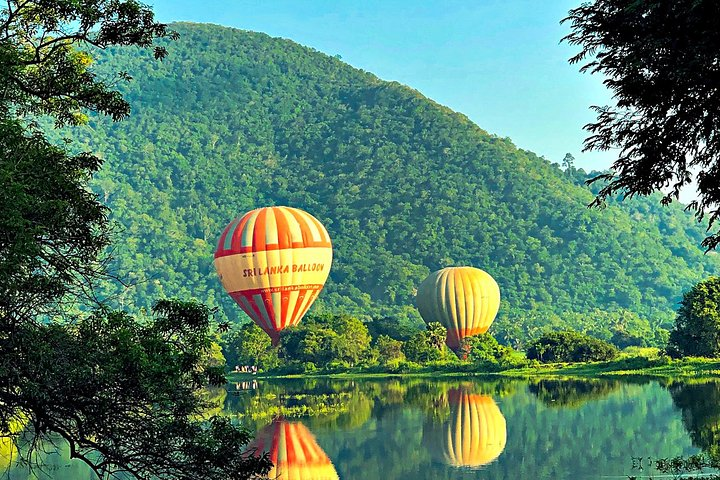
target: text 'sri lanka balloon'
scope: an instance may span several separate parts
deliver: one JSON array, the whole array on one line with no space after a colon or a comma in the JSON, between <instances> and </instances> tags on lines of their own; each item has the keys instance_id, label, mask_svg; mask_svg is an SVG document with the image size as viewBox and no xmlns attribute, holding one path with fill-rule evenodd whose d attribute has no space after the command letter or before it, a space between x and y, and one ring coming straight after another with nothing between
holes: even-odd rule
<instances>
[{"instance_id":1,"label":"text 'sri lanka balloon'","mask_svg":"<svg viewBox=\"0 0 720 480\"><path fill-rule=\"evenodd\" d=\"M419 312L426 323L439 322L447 328L446 344L453 350L457 350L463 338L486 332L494 320L500 306L500 292L498 284L486 271L472 267L448 267L430 274L420 285L417 292L417 304Z\"/></svg>"},{"instance_id":2,"label":"text 'sri lanka balloon'","mask_svg":"<svg viewBox=\"0 0 720 480\"><path fill-rule=\"evenodd\" d=\"M214 262L224 288L249 317L270 336L275 345L279 339L279 332L286 328L297 324L319 294L329 274L332 260L332 247L330 238L324 226L313 216L301 210L288 207L267 207L250 211L243 216L232 221L224 230L219 240Z\"/></svg>"},{"instance_id":3,"label":"text 'sri lanka balloon'","mask_svg":"<svg viewBox=\"0 0 720 480\"><path fill-rule=\"evenodd\" d=\"M277 419L257 433L254 440L249 446L249 451L258 456L266 451L274 465L268 474L268 478L280 480L338 480L339 477L330 459L317 443L315 437L301 422L289 422L282 419Z\"/></svg>"},{"instance_id":4,"label":"text 'sri lanka balloon'","mask_svg":"<svg viewBox=\"0 0 720 480\"><path fill-rule=\"evenodd\" d=\"M450 466L476 468L486 465L498 458L505 448L507 434L505 418L492 397L473 393L463 387L449 390L447 397L450 408L450 417L441 425L432 425L423 431L423 443L429 448L434 459Z\"/></svg>"}]
</instances>

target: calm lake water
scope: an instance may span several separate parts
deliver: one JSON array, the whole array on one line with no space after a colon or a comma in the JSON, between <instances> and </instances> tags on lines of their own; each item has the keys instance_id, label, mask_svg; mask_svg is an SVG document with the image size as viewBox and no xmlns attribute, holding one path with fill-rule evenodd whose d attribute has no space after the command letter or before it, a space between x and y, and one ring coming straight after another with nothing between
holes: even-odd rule
<instances>
[{"instance_id":1,"label":"calm lake water","mask_svg":"<svg viewBox=\"0 0 720 480\"><path fill-rule=\"evenodd\" d=\"M720 382L624 381L592 380L492 381L406 379L375 381L331 381L321 380L244 382L213 393L211 399L227 414L258 432L252 448L268 451L277 465L275 473L288 480L371 479L542 479L625 478L642 473L633 469L633 457L665 457L717 450L720 443ZM25 468L14 466L5 475L12 479L53 478L62 480L94 478L80 462L68 462L67 451L43 455L46 475L29 476Z\"/></svg>"}]
</instances>

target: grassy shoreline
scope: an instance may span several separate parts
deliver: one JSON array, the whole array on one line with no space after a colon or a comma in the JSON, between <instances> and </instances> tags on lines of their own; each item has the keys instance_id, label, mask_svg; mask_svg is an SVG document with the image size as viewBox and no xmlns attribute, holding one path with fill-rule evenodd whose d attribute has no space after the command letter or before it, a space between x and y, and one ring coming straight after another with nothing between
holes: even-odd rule
<instances>
[{"instance_id":1,"label":"grassy shoreline","mask_svg":"<svg viewBox=\"0 0 720 480\"><path fill-rule=\"evenodd\" d=\"M605 362L552 364L495 371L461 371L448 368L426 369L399 373L387 372L370 372L359 370L351 370L343 372L317 372L302 374L268 374L260 373L256 375L232 372L226 376L231 383L255 379L287 379L308 378L367 379L417 377L487 377L528 378L577 377L612 377L635 376L662 378L671 378L720 377L720 359L690 358L676 360L662 359L651 359L643 357L631 357Z\"/></svg>"}]
</instances>

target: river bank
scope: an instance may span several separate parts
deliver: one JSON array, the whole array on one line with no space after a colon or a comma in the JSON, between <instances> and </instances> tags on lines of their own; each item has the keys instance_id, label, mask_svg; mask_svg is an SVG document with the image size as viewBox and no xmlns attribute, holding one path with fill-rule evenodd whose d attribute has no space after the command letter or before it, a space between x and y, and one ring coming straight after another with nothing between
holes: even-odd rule
<instances>
[{"instance_id":1,"label":"river bank","mask_svg":"<svg viewBox=\"0 0 720 480\"><path fill-rule=\"evenodd\" d=\"M378 372L375 366L371 371L358 368L345 371L317 372L298 374L283 374L259 373L255 375L233 372L227 375L228 381L234 383L255 379L304 378L387 378L410 377L500 377L523 378L643 376L648 377L667 378L720 377L720 359L694 358L695 357L674 360L666 357L652 358L639 356L635 357L627 357L605 362L543 364L513 368L489 370L471 370L465 365L432 366L404 372Z\"/></svg>"}]
</instances>

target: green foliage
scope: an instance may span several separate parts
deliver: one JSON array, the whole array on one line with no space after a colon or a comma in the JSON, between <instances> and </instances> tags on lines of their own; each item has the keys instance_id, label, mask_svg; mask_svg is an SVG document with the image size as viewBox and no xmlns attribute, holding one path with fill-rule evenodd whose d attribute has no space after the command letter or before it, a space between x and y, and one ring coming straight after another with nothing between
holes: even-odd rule
<instances>
[{"instance_id":1,"label":"green foliage","mask_svg":"<svg viewBox=\"0 0 720 480\"><path fill-rule=\"evenodd\" d=\"M493 335L515 348L540 335L553 315L561 328L585 329L584 315L595 311L628 311L652 321L652 330L671 321L682 292L707 275L718 271L718 257L704 256L698 247L705 230L677 205L664 210L638 200L612 203L604 210L587 210L594 194L550 162L482 130L462 116L397 83L389 83L315 51L266 35L206 25L173 24L182 37L168 47L171 54L159 65L138 53L109 48L98 53L98 70L109 74L118 70L132 71L135 81L121 86L135 113L119 125L95 116L73 132L76 149L98 149L107 163L91 186L112 208L112 218L123 230L112 267L134 287L117 293L125 304L148 305L151 299L171 295L202 299L233 321L244 322L244 315L221 288L210 260L220 231L232 218L260 205L286 204L308 210L328 227L336 251L330 278L313 311L344 311L364 319L389 317L404 327L421 324L414 306L414 290L430 271L449 265L474 265L489 271L500 285L503 301ZM382 331L393 338L408 339L407 333Z\"/></svg>"},{"instance_id":2,"label":"green foliage","mask_svg":"<svg viewBox=\"0 0 720 480\"><path fill-rule=\"evenodd\" d=\"M283 330L280 337L280 352L285 364L304 364L304 371L313 371L319 366L328 365L332 362L340 362L335 365L353 366L371 354L371 338L365 325L359 318L343 314L337 315L323 314L311 316L297 326Z\"/></svg>"},{"instance_id":3,"label":"green foliage","mask_svg":"<svg viewBox=\"0 0 720 480\"><path fill-rule=\"evenodd\" d=\"M29 2L10 0L0 13L0 66L0 79L3 94L0 100L0 117L16 115L20 117L50 115L58 125L75 125L83 123L87 118L84 113L86 109L108 115L115 121L128 116L131 107L114 88L113 82L103 82L91 67L93 60L86 50L91 47L104 48L115 46L151 47L158 38L167 37L175 38L175 33L169 30L165 24L157 23L149 7L134 0L97 0L80 3L70 0L58 0L43 2ZM130 80L127 71L115 71L113 77L119 80ZM155 58L163 58L167 52L163 46L155 46Z\"/></svg>"},{"instance_id":4,"label":"green foliage","mask_svg":"<svg viewBox=\"0 0 720 480\"><path fill-rule=\"evenodd\" d=\"M383 317L381 318L373 319L366 323L368 331L372 338L379 338L382 334L396 340L405 341L409 339L417 330L418 327L415 327L402 322L398 319L390 317Z\"/></svg>"},{"instance_id":5,"label":"green foliage","mask_svg":"<svg viewBox=\"0 0 720 480\"><path fill-rule=\"evenodd\" d=\"M199 393L206 384L224 384L222 357L211 332L211 309L197 303L165 300L155 303L151 318L138 318L100 305L94 281L108 278L101 253L109 243L107 211L87 185L103 161L90 153L73 154L48 142L34 119L40 115L58 125L78 125L86 122L85 108L118 120L129 113L129 105L114 88L114 79L105 83L93 68L87 49L115 46L150 47L157 37L173 36L166 26L156 22L150 8L134 0L26 1L8 0L0 10L0 313L0 429L8 442L18 442L17 430L8 428L20 418L27 426L23 434L28 458L67 446L70 458L85 462L98 479L115 477L197 479L254 477L268 472L271 464L266 457L250 458L242 453L250 433L221 417L203 418L208 406ZM156 58L164 57L165 51L160 45L155 51ZM118 79L130 80L124 71Z\"/></svg>"},{"instance_id":6,"label":"green foliage","mask_svg":"<svg viewBox=\"0 0 720 480\"><path fill-rule=\"evenodd\" d=\"M720 463L720 383L715 380L706 380L697 382L672 382L667 386L675 405L682 413L683 422L692 439L694 445L700 448L713 459L716 463Z\"/></svg>"},{"instance_id":7,"label":"green foliage","mask_svg":"<svg viewBox=\"0 0 720 480\"><path fill-rule=\"evenodd\" d=\"M632 345L642 346L649 345L664 348L667 342L668 331L661 327L656 318L651 322L626 309L607 311L595 308L589 311L580 313L574 312L568 312L562 315L550 313L542 314L535 314L524 312L511 312L506 316L501 316L490 329L501 343L519 349L525 349L528 340L537 338L544 332L562 330L567 330L571 326L577 331L614 344L621 348Z\"/></svg>"},{"instance_id":8,"label":"green foliage","mask_svg":"<svg viewBox=\"0 0 720 480\"><path fill-rule=\"evenodd\" d=\"M668 354L674 357L693 356L711 357L716 358L720 356L720 277L711 277L696 285L684 295L681 306L678 310L674 329L671 331L668 346Z\"/></svg>"},{"instance_id":9,"label":"green foliage","mask_svg":"<svg viewBox=\"0 0 720 480\"><path fill-rule=\"evenodd\" d=\"M440 361L446 359L451 355L446 352L445 342L446 329L440 324L436 322L431 322L428 326L427 330L420 331L416 333L406 342L402 345L402 350L408 361L423 364Z\"/></svg>"},{"instance_id":10,"label":"green foliage","mask_svg":"<svg viewBox=\"0 0 720 480\"><path fill-rule=\"evenodd\" d=\"M253 365L265 370L277 367L279 362L277 349L272 348L270 338L263 330L253 323L247 323L240 326L235 326L223 337L224 351L227 359L227 363L230 368L239 365Z\"/></svg>"},{"instance_id":11,"label":"green foliage","mask_svg":"<svg viewBox=\"0 0 720 480\"><path fill-rule=\"evenodd\" d=\"M536 359L543 363L562 362L575 362L604 361L611 360L619 355L617 349L608 343L574 331L547 332L529 345L526 354L528 359Z\"/></svg>"},{"instance_id":12,"label":"green foliage","mask_svg":"<svg viewBox=\"0 0 720 480\"><path fill-rule=\"evenodd\" d=\"M529 391L532 393L547 406L556 408L569 407L578 407L589 401L600 399L606 397L620 387L620 382L616 381L591 379L592 380L570 380L542 379L528 386Z\"/></svg>"},{"instance_id":13,"label":"green foliage","mask_svg":"<svg viewBox=\"0 0 720 480\"><path fill-rule=\"evenodd\" d=\"M58 308L58 303L69 296L82 297L90 282L103 272L99 255L108 244L107 210L86 187L86 180L100 168L100 160L88 154L70 156L64 150L49 144L38 130L25 131L20 121L0 116L0 213L0 229L3 233L0 242L0 324L5 326L25 321L36 315L51 313Z\"/></svg>"},{"instance_id":14,"label":"green foliage","mask_svg":"<svg viewBox=\"0 0 720 480\"><path fill-rule=\"evenodd\" d=\"M508 360L512 354L512 349L506 346L500 345L494 337L488 334L481 334L463 339L458 353L460 357L468 360L474 363L489 363L496 364Z\"/></svg>"},{"instance_id":15,"label":"green foliage","mask_svg":"<svg viewBox=\"0 0 720 480\"><path fill-rule=\"evenodd\" d=\"M396 340L386 335L381 335L376 338L375 347L378 352L378 359L381 365L393 365L397 367L400 361L404 360L405 356L403 352L403 342L399 340Z\"/></svg>"},{"instance_id":16,"label":"green foliage","mask_svg":"<svg viewBox=\"0 0 720 480\"><path fill-rule=\"evenodd\" d=\"M582 46L580 53L570 59L570 63L585 63L580 70L601 74L613 97L613 106L596 107L597 121L586 126L591 135L586 141L586 149L618 151L618 157L613 164L614 172L601 175L599 179L608 180L600 192L596 204L601 204L606 197L618 193L624 196L647 195L653 192L666 191L661 203L665 204L677 199L682 188L696 180L697 200L690 204L700 217L708 213L711 226L720 216L720 199L719 178L720 147L715 140L720 133L720 103L715 70L720 59L720 39L716 21L720 14L720 4L714 0L657 1L653 0L596 0L571 10L565 21L570 21L572 30L565 38L570 44ZM702 244L711 249L720 244L720 235L714 232Z\"/></svg>"},{"instance_id":17,"label":"green foliage","mask_svg":"<svg viewBox=\"0 0 720 480\"><path fill-rule=\"evenodd\" d=\"M225 380L207 358L213 351L213 336L209 334L210 310L193 302L167 301L157 302L152 318L138 320L125 313L99 311L70 325L57 323L39 324L23 329L22 336L15 339L13 351L4 353L3 361L12 366L14 385L12 404L34 427L39 439L51 441L50 432L58 434L70 444L73 457L85 459L98 473L115 471L120 468L133 472L139 478L168 475L177 478L213 478L245 472L266 471L269 465L266 459L252 460L241 454L250 434L219 417L203 419L208 404L196 393L208 383L224 384Z\"/></svg>"}]
</instances>

